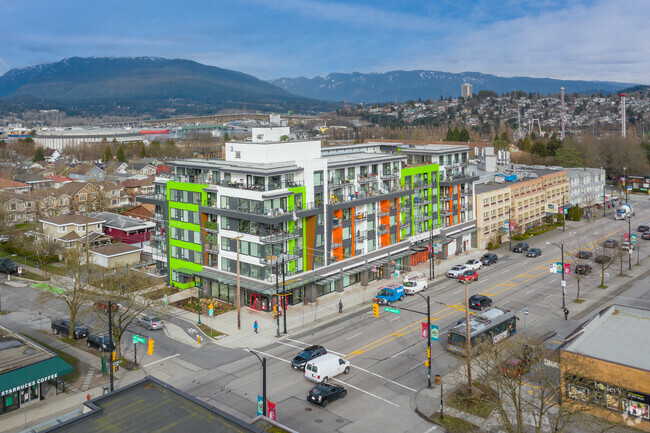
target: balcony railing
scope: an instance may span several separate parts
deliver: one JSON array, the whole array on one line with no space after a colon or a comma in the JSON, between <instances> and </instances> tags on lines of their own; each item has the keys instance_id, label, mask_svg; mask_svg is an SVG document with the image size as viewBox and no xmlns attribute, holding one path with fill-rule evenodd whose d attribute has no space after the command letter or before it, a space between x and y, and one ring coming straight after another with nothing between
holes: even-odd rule
<instances>
[{"instance_id":1,"label":"balcony railing","mask_svg":"<svg viewBox=\"0 0 650 433\"><path fill-rule=\"evenodd\" d=\"M341 178L333 177L335 178L330 178L328 185L330 188L334 186L339 186L352 184L352 179L346 178Z\"/></svg>"},{"instance_id":2,"label":"balcony railing","mask_svg":"<svg viewBox=\"0 0 650 433\"><path fill-rule=\"evenodd\" d=\"M214 205L212 207L226 210L230 210L245 213L270 217L277 217L289 214L294 211L300 211L318 208L318 207L323 205L319 203L310 202L305 204L297 204L293 206L288 206L285 208L272 208L260 205L255 203L248 207L240 207L238 206L233 208Z\"/></svg>"},{"instance_id":3,"label":"balcony railing","mask_svg":"<svg viewBox=\"0 0 650 433\"><path fill-rule=\"evenodd\" d=\"M217 222L214 222L206 221L204 227L205 231L209 232L218 233L219 230Z\"/></svg>"},{"instance_id":4,"label":"balcony railing","mask_svg":"<svg viewBox=\"0 0 650 433\"><path fill-rule=\"evenodd\" d=\"M167 239L166 235L164 234L156 234L152 233L150 237L152 239L150 240L162 241L166 241Z\"/></svg>"},{"instance_id":5,"label":"balcony railing","mask_svg":"<svg viewBox=\"0 0 650 433\"><path fill-rule=\"evenodd\" d=\"M354 219L357 220L366 220L367 218L367 214L364 212L360 213L356 213Z\"/></svg>"},{"instance_id":6,"label":"balcony railing","mask_svg":"<svg viewBox=\"0 0 650 433\"><path fill-rule=\"evenodd\" d=\"M218 243L206 243L205 246L205 251L211 253L219 253L219 247Z\"/></svg>"},{"instance_id":7,"label":"balcony railing","mask_svg":"<svg viewBox=\"0 0 650 433\"><path fill-rule=\"evenodd\" d=\"M365 192L361 191L357 194L347 194L343 195L339 194L331 194L329 202L330 204L334 204L342 202L348 202L361 199L389 194L396 192L409 190L412 188L407 188L399 186L388 189L382 189L375 191Z\"/></svg>"},{"instance_id":8,"label":"balcony railing","mask_svg":"<svg viewBox=\"0 0 650 433\"><path fill-rule=\"evenodd\" d=\"M334 229L338 228L342 226L342 219L338 218L336 218L333 220L332 227Z\"/></svg>"},{"instance_id":9,"label":"balcony railing","mask_svg":"<svg viewBox=\"0 0 650 433\"><path fill-rule=\"evenodd\" d=\"M449 201L453 199L453 197L452 196L442 195L441 197L440 195L440 200L443 201Z\"/></svg>"},{"instance_id":10,"label":"balcony railing","mask_svg":"<svg viewBox=\"0 0 650 433\"><path fill-rule=\"evenodd\" d=\"M282 262L283 260L286 262L298 259L302 256L302 249L297 249L290 253L284 253L277 255L271 255L261 258L259 263L267 265L273 265Z\"/></svg>"},{"instance_id":11,"label":"balcony railing","mask_svg":"<svg viewBox=\"0 0 650 433\"><path fill-rule=\"evenodd\" d=\"M164 219L162 214L155 214L153 218L153 221L158 222L164 222Z\"/></svg>"},{"instance_id":12,"label":"balcony railing","mask_svg":"<svg viewBox=\"0 0 650 433\"><path fill-rule=\"evenodd\" d=\"M378 229L377 233L381 236L382 235L388 234L389 232L389 228L386 228L382 229Z\"/></svg>"},{"instance_id":13,"label":"balcony railing","mask_svg":"<svg viewBox=\"0 0 650 433\"><path fill-rule=\"evenodd\" d=\"M342 240L337 238L338 239L333 240L331 244L331 248L333 249L342 247Z\"/></svg>"},{"instance_id":14,"label":"balcony railing","mask_svg":"<svg viewBox=\"0 0 650 433\"><path fill-rule=\"evenodd\" d=\"M385 209L380 209L378 213L377 213L379 217L382 217L390 215L390 209L388 208L383 208Z\"/></svg>"},{"instance_id":15,"label":"balcony railing","mask_svg":"<svg viewBox=\"0 0 650 433\"><path fill-rule=\"evenodd\" d=\"M386 171L382 171L381 176L382 179L393 179L401 177L398 170L392 170L394 171L388 170Z\"/></svg>"},{"instance_id":16,"label":"balcony railing","mask_svg":"<svg viewBox=\"0 0 650 433\"><path fill-rule=\"evenodd\" d=\"M411 226L412 222L411 220L404 220L400 222L399 227L401 229L403 229Z\"/></svg>"},{"instance_id":17,"label":"balcony railing","mask_svg":"<svg viewBox=\"0 0 650 433\"><path fill-rule=\"evenodd\" d=\"M291 231L281 231L269 233L270 232L261 232L259 237L261 243L271 244L299 238L302 233L302 228Z\"/></svg>"},{"instance_id":18,"label":"balcony railing","mask_svg":"<svg viewBox=\"0 0 650 433\"><path fill-rule=\"evenodd\" d=\"M370 173L372 174L358 175L357 178L358 182L361 183L366 183L375 182L377 179L377 175L374 173Z\"/></svg>"},{"instance_id":19,"label":"balcony railing","mask_svg":"<svg viewBox=\"0 0 650 433\"><path fill-rule=\"evenodd\" d=\"M357 232L354 237L354 240L357 241L362 241L366 239L367 237L367 232L363 231L365 232Z\"/></svg>"}]
</instances>

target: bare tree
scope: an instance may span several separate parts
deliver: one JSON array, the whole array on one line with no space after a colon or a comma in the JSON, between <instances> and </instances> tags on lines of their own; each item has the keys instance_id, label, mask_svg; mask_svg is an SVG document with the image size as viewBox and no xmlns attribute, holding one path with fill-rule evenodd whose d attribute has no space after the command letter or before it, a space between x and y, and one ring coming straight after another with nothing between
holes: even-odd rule
<instances>
[{"instance_id":1,"label":"bare tree","mask_svg":"<svg viewBox=\"0 0 650 433\"><path fill-rule=\"evenodd\" d=\"M47 276L47 265L56 261L55 259L60 248L60 245L58 244L49 237L44 235L38 237L36 241L32 244L37 258L45 273Z\"/></svg>"}]
</instances>

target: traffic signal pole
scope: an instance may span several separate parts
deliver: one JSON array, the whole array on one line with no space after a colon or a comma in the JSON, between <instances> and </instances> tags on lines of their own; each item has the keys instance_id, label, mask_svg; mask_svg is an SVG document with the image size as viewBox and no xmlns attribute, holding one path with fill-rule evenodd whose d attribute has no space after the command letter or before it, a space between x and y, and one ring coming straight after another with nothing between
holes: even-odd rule
<instances>
[{"instance_id":1,"label":"traffic signal pole","mask_svg":"<svg viewBox=\"0 0 650 433\"><path fill-rule=\"evenodd\" d=\"M427 296L427 322L428 326L427 330L427 344L428 350L427 348L428 360L428 387L431 388L431 334L431 326L430 303L430 298L431 297Z\"/></svg>"},{"instance_id":2,"label":"traffic signal pole","mask_svg":"<svg viewBox=\"0 0 650 433\"><path fill-rule=\"evenodd\" d=\"M113 343L112 332L112 309L111 300L108 300L108 323L109 329L108 333L109 337L109 342ZM114 373L113 360L113 356L114 350L109 358L110 368L110 392L114 392Z\"/></svg>"}]
</instances>

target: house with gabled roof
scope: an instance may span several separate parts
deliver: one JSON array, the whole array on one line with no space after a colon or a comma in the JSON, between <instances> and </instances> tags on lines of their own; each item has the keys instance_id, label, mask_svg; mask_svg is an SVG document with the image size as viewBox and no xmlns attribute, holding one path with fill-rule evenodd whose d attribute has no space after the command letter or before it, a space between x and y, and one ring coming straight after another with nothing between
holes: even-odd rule
<instances>
[{"instance_id":1,"label":"house with gabled roof","mask_svg":"<svg viewBox=\"0 0 650 433\"><path fill-rule=\"evenodd\" d=\"M14 180L28 184L32 190L43 188L47 188L52 187L52 181L46 177L36 173L30 172L25 172L13 176Z\"/></svg>"},{"instance_id":2,"label":"house with gabled roof","mask_svg":"<svg viewBox=\"0 0 650 433\"><path fill-rule=\"evenodd\" d=\"M89 246L98 246L110 243L110 238L103 233L103 226L104 220L85 215L71 214L40 218L38 222L42 223L43 235L54 241L59 243L66 247L77 245L85 246L87 241Z\"/></svg>"},{"instance_id":3,"label":"house with gabled roof","mask_svg":"<svg viewBox=\"0 0 650 433\"><path fill-rule=\"evenodd\" d=\"M99 192L99 188L96 184L84 182L72 182L62 186L59 190L62 194L67 194L71 199L71 211L75 213L85 212L93 210L97 208Z\"/></svg>"},{"instance_id":4,"label":"house with gabled roof","mask_svg":"<svg viewBox=\"0 0 650 433\"><path fill-rule=\"evenodd\" d=\"M4 178L0 178L0 191L12 192L17 193L24 193L29 192L31 188L28 184L10 179Z\"/></svg>"},{"instance_id":5,"label":"house with gabled roof","mask_svg":"<svg viewBox=\"0 0 650 433\"><path fill-rule=\"evenodd\" d=\"M19 224L36 221L38 216L36 200L27 193L20 193L4 191L0 193L0 201L7 215L8 222L12 224Z\"/></svg>"},{"instance_id":6,"label":"house with gabled roof","mask_svg":"<svg viewBox=\"0 0 650 433\"><path fill-rule=\"evenodd\" d=\"M45 188L43 189L39 189L29 192L28 195L33 198L36 203L38 215L41 217L50 217L60 215L70 214L72 212L71 207L72 198L67 194L59 189L51 188Z\"/></svg>"},{"instance_id":7,"label":"house with gabled roof","mask_svg":"<svg viewBox=\"0 0 650 433\"><path fill-rule=\"evenodd\" d=\"M143 163L134 163L127 168L127 172L133 174L139 174L147 176L151 176L156 174L156 168L154 165Z\"/></svg>"},{"instance_id":8,"label":"house with gabled roof","mask_svg":"<svg viewBox=\"0 0 650 433\"><path fill-rule=\"evenodd\" d=\"M139 195L149 195L154 193L155 188L150 178L140 179L136 179L132 178L121 182L122 186L129 197L132 204L136 204L137 202L136 197Z\"/></svg>"},{"instance_id":9,"label":"house with gabled roof","mask_svg":"<svg viewBox=\"0 0 650 433\"><path fill-rule=\"evenodd\" d=\"M141 252L141 248L137 246L124 243L118 242L91 249L92 259L93 263L99 266L110 269L132 265L140 261Z\"/></svg>"},{"instance_id":10,"label":"house with gabled roof","mask_svg":"<svg viewBox=\"0 0 650 433\"><path fill-rule=\"evenodd\" d=\"M68 174L69 177L76 180L87 181L101 181L105 180L106 176L105 171L95 165L91 164L78 164L71 169Z\"/></svg>"},{"instance_id":11,"label":"house with gabled roof","mask_svg":"<svg viewBox=\"0 0 650 433\"><path fill-rule=\"evenodd\" d=\"M99 201L95 209L102 209L113 210L124 209L130 205L130 201L129 197L121 185L111 181L107 180L98 183L100 190L98 197Z\"/></svg>"}]
</instances>

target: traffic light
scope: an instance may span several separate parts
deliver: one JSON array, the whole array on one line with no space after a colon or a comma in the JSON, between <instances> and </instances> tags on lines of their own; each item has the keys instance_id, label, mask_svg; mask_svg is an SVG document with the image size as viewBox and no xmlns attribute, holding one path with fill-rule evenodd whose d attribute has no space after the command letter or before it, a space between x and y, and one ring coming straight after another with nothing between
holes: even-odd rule
<instances>
[{"instance_id":1,"label":"traffic light","mask_svg":"<svg viewBox=\"0 0 650 433\"><path fill-rule=\"evenodd\" d=\"M373 316L377 318L379 317L379 305L377 303L373 303Z\"/></svg>"},{"instance_id":2,"label":"traffic light","mask_svg":"<svg viewBox=\"0 0 650 433\"><path fill-rule=\"evenodd\" d=\"M199 346L201 343L201 336L199 335L197 335L197 342Z\"/></svg>"},{"instance_id":3,"label":"traffic light","mask_svg":"<svg viewBox=\"0 0 650 433\"><path fill-rule=\"evenodd\" d=\"M119 371L119 364L118 366L117 364L113 366L113 372L115 373Z\"/></svg>"},{"instance_id":4,"label":"traffic light","mask_svg":"<svg viewBox=\"0 0 650 433\"><path fill-rule=\"evenodd\" d=\"M431 357L431 351L430 347L427 347L427 359L430 359Z\"/></svg>"},{"instance_id":5,"label":"traffic light","mask_svg":"<svg viewBox=\"0 0 650 433\"><path fill-rule=\"evenodd\" d=\"M111 358L114 363L116 360L116 351L112 351Z\"/></svg>"},{"instance_id":6,"label":"traffic light","mask_svg":"<svg viewBox=\"0 0 650 433\"><path fill-rule=\"evenodd\" d=\"M278 318L279 317L278 310L278 305L276 304L277 305L273 305L273 318L274 320Z\"/></svg>"},{"instance_id":7,"label":"traffic light","mask_svg":"<svg viewBox=\"0 0 650 433\"><path fill-rule=\"evenodd\" d=\"M425 362L425 366L428 367L429 367L429 362L428 358Z\"/></svg>"},{"instance_id":8,"label":"traffic light","mask_svg":"<svg viewBox=\"0 0 650 433\"><path fill-rule=\"evenodd\" d=\"M154 340L151 338L149 338L148 342L148 346L147 351L148 355L153 355L154 347Z\"/></svg>"}]
</instances>

